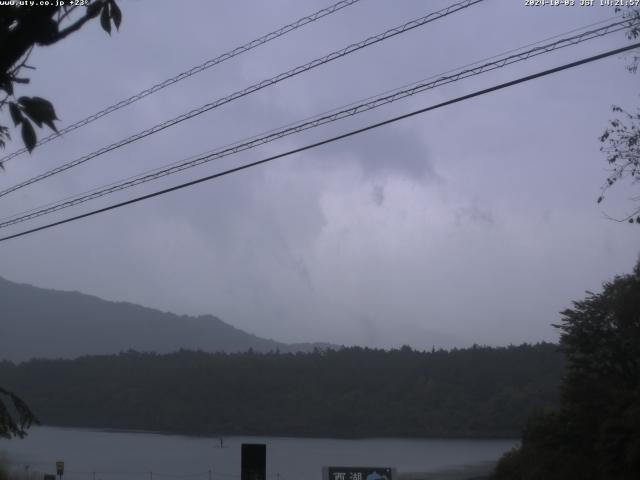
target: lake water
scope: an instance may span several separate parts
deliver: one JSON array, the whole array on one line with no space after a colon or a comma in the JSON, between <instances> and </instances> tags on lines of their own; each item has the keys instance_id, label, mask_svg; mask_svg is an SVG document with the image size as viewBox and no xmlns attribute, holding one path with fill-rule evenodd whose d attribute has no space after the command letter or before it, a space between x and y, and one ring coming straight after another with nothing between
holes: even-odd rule
<instances>
[{"instance_id":1,"label":"lake water","mask_svg":"<svg viewBox=\"0 0 640 480\"><path fill-rule=\"evenodd\" d=\"M222 449L219 439L150 433L98 431L48 427L31 428L26 439L0 440L0 456L4 455L16 469L29 473L29 480L42 480L41 472L55 473L55 462L62 459L65 463L65 480L176 480L181 478L195 480L230 480L240 477L240 444L245 443L265 443L267 447L267 475L270 480L322 480L322 466L368 466L396 468L400 478L456 478L455 471L473 472L476 467L485 468L518 443L514 440L413 439L375 439L353 440L259 437L224 437Z\"/></svg>"}]
</instances>

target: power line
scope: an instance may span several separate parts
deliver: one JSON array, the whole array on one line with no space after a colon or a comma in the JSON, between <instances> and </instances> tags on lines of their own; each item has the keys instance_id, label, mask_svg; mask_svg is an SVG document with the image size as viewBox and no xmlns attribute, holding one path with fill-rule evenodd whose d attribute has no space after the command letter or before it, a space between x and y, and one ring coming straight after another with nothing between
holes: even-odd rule
<instances>
[{"instance_id":1,"label":"power line","mask_svg":"<svg viewBox=\"0 0 640 480\"><path fill-rule=\"evenodd\" d=\"M288 127L332 113L351 106L411 87L423 82L463 69L474 66L493 59L559 38L565 35L573 33L624 17L623 15L617 15L580 27L511 49L441 73L433 75L418 81L349 103L286 125L219 147L223 149L269 134ZM217 150L213 150L194 155L176 162L142 172L92 189L78 194L71 195L53 202L0 218L0 223L21 216L52 206L57 206L70 200L74 200L113 186L154 173L169 167L190 161L206 154L211 154ZM31 217L24 220L29 220L36 217ZM55 208L56 212L62 208Z\"/></svg>"},{"instance_id":2,"label":"power line","mask_svg":"<svg viewBox=\"0 0 640 480\"><path fill-rule=\"evenodd\" d=\"M283 137L359 114L431 89L500 68L563 48L629 28L635 23L624 20L550 43L522 52L514 54L468 69L463 70L452 75L442 76L431 82L422 81L404 87L389 94L388 92L363 103L354 103L341 110L336 110L269 132L263 136L259 136L192 157L159 169L91 190L91 191L5 218L0 219L0 228L4 228L48 214L68 208L126 189L173 174L274 141Z\"/></svg>"},{"instance_id":3,"label":"power line","mask_svg":"<svg viewBox=\"0 0 640 480\"><path fill-rule=\"evenodd\" d=\"M256 161L171 187L72 217L21 232L0 238L0 242L2 242L61 225L139 202L185 188L260 165L285 157L353 136L386 125L417 115L509 87L612 56L640 47L640 42L627 46L612 50L530 75L484 89L405 114L333 137Z\"/></svg>"},{"instance_id":4,"label":"power line","mask_svg":"<svg viewBox=\"0 0 640 480\"><path fill-rule=\"evenodd\" d=\"M485 0L463 0L438 11L434 12L358 42L280 74L252 85L244 89L171 119L93 152L1 191L0 198L15 191L84 163L103 154L139 140L225 104L280 82L357 51L429 23L467 8Z\"/></svg>"},{"instance_id":5,"label":"power line","mask_svg":"<svg viewBox=\"0 0 640 480\"><path fill-rule=\"evenodd\" d=\"M419 85L439 75L435 75L426 79L403 86L366 99L374 101L367 104L362 103L353 109L343 107L352 107L359 102L354 102L313 117L308 118L265 133L263 139L258 135L224 146L219 149L192 156L186 159L133 176L83 193L67 197L61 200L5 217L0 219L0 228L6 227L91 200L121 190L128 188L226 156L261 145L293 133L312 128L378 107L437 86L473 76L545 53L632 27L634 22L622 21L549 44L499 60L500 54L488 58L498 60L473 69L463 71L449 77L444 77L445 74L473 65L477 65L486 59L445 72L437 81L424 85ZM515 49L508 50L502 54L514 52L532 45L536 45L561 36L561 34ZM571 33L605 22L601 21L578 29L574 29L565 33ZM394 94L387 97L380 98L390 93ZM341 113L340 108L344 109Z\"/></svg>"},{"instance_id":6,"label":"power line","mask_svg":"<svg viewBox=\"0 0 640 480\"><path fill-rule=\"evenodd\" d=\"M265 35L233 49L203 63L143 90L132 96L109 106L104 109L59 130L39 140L36 145L41 145L72 131L82 127L92 122L158 91L215 66L237 56L280 37L303 26L316 21L361 1L362 0L342 0L334 4L297 20ZM28 148L22 148L10 154L0 158L0 165L28 151Z\"/></svg>"},{"instance_id":7,"label":"power line","mask_svg":"<svg viewBox=\"0 0 640 480\"><path fill-rule=\"evenodd\" d=\"M226 148L244 142L255 139L261 136L275 132L280 129L285 128L338 111L347 107L410 87L422 82L446 75L459 70L474 66L493 59L559 38L565 35L587 29L613 20L619 18L624 18L624 15L617 15L599 21L558 34L505 51L499 53L446 71L393 89L339 106L319 114L314 115L292 123L257 134L239 141L230 143L218 148ZM105 188L111 187L127 181L135 179L184 162L187 162L200 156L216 151L213 149L208 151L193 155L185 159L148 170L142 172L110 183L106 185L99 186L81 193L67 196L60 200L52 202L20 212L0 218L0 222L11 219L51 206L55 205L93 193Z\"/></svg>"}]
</instances>

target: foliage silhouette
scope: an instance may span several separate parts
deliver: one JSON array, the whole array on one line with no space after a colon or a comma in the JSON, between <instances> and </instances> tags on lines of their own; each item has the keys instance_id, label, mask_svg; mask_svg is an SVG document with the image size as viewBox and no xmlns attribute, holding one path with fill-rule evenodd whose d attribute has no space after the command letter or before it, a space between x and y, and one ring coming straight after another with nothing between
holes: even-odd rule
<instances>
[{"instance_id":1,"label":"foliage silhouette","mask_svg":"<svg viewBox=\"0 0 640 480\"><path fill-rule=\"evenodd\" d=\"M562 331L560 346L566 357L567 371L561 387L560 409L530 417L523 433L521 449L508 453L498 464L493 479L498 480L518 480L579 478L585 480L623 480L640 478L640 301L640 259L631 274L617 277L612 281L604 284L603 291L598 294L589 292L584 300L574 302L573 308L562 311L562 323L556 326Z\"/></svg>"},{"instance_id":2,"label":"foliage silhouette","mask_svg":"<svg viewBox=\"0 0 640 480\"><path fill-rule=\"evenodd\" d=\"M602 189L601 195L597 199L598 204L604 200L607 190L622 180L629 179L633 183L640 183L640 108L637 109L636 113L630 112L619 106L613 106L612 111L617 117L609 121L609 125L600 137L601 150L605 155L610 167L610 172ZM623 14L627 19L635 21L635 26L627 31L627 36L630 40L640 38L640 28L637 23L640 19L640 8L629 8ZM640 224L640 205L622 218L617 220ZM631 61L626 68L632 73L637 73L640 62L640 56L637 52L631 54ZM622 11L622 7L617 7L616 12ZM640 195L632 200L639 201Z\"/></svg>"},{"instance_id":3,"label":"foliage silhouette","mask_svg":"<svg viewBox=\"0 0 640 480\"><path fill-rule=\"evenodd\" d=\"M30 97L24 96L15 98L15 84L29 84L29 79L20 74L25 69L33 69L26 63L34 47L53 45L80 29L90 20L100 15L102 28L110 35L112 22L119 29L122 17L119 7L114 0L89 0L84 7L68 5L55 6L55 2L45 5L22 5L5 5L0 8L0 92L5 95L0 100L0 111L7 107L15 127L20 129L22 140L30 153L37 143L37 135L33 123L40 129L45 125L56 132L54 121L58 119L52 103L45 99L37 96ZM26 429L36 420L28 406L13 393L0 387L0 437L24 436ZM9 128L5 125L0 124L0 148L4 148L11 138ZM71 20L82 7L84 12L72 22ZM4 165L0 162L0 168L4 169Z\"/></svg>"},{"instance_id":4,"label":"foliage silhouette","mask_svg":"<svg viewBox=\"0 0 640 480\"><path fill-rule=\"evenodd\" d=\"M14 126L20 128L22 139L30 153L37 143L37 136L33 124L40 128L44 125L57 132L54 122L58 119L52 103L40 97L15 97L15 84L29 84L29 78L22 76L23 69L34 69L26 63L34 47L53 45L80 29L89 21L99 16L102 28L110 35L112 23L118 29L122 20L122 14L115 0L88 0L84 6L72 5L55 6L55 2L47 2L51 5L25 5L5 5L0 10L0 92L4 92L4 97L0 101L0 110L8 107ZM0 125L0 147L4 148L11 138L7 125ZM81 15L76 14L82 10Z\"/></svg>"}]
</instances>

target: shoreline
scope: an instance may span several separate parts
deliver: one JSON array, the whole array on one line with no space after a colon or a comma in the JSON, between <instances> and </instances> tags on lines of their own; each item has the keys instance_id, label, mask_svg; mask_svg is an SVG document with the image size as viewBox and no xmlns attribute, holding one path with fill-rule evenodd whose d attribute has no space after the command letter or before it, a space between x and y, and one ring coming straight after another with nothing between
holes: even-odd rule
<instances>
[{"instance_id":1,"label":"shoreline","mask_svg":"<svg viewBox=\"0 0 640 480\"><path fill-rule=\"evenodd\" d=\"M471 464L458 467L445 468L434 471L424 472L400 472L397 476L397 480L485 480L489 478L498 461L488 461L475 464Z\"/></svg>"},{"instance_id":2,"label":"shoreline","mask_svg":"<svg viewBox=\"0 0 640 480\"><path fill-rule=\"evenodd\" d=\"M518 435L469 435L465 436L447 435L420 436L412 435L403 436L389 435L355 436L351 437L343 436L327 436L315 434L302 435L267 433L205 433L182 431L135 429L64 425L48 424L43 424L31 426L32 429L45 428L52 428L68 430L78 430L111 433L144 434L218 439L223 438L253 437L258 438L307 439L339 440L348 441L381 440L458 440L462 441L466 440L509 441L518 441L522 438Z\"/></svg>"},{"instance_id":3,"label":"shoreline","mask_svg":"<svg viewBox=\"0 0 640 480\"><path fill-rule=\"evenodd\" d=\"M215 437L191 437L173 434L167 435L149 432L100 429L41 426L30 430L30 435L24 440L0 442L0 450L15 464L21 467L46 464L53 469L53 460L64 459L71 473L96 471L123 474L122 480L141 480L135 473L143 471L176 476L196 471L231 472L240 468L240 443L267 443L269 451L269 468L287 478L303 477L321 480L319 472L328 465L368 465L395 468L394 480L486 480L503 453L513 448L518 441L459 439L372 438L364 440L355 440L284 437L224 437L225 450L218 449L219 440Z\"/></svg>"}]
</instances>

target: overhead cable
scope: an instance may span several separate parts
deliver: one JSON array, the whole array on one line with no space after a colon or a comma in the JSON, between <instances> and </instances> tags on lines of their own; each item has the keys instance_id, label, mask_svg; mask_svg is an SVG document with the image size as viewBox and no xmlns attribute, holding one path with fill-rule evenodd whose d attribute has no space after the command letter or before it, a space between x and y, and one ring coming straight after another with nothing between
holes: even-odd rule
<instances>
[{"instance_id":1,"label":"overhead cable","mask_svg":"<svg viewBox=\"0 0 640 480\"><path fill-rule=\"evenodd\" d=\"M496 60L459 71L453 74L438 77L434 80L429 79L404 87L391 93L386 93L358 104L352 104L340 110L336 110L269 132L265 135L256 137L220 148L176 163L89 191L89 192L0 219L0 228L4 228L64 209L72 207L107 195L139 185L191 168L268 143L287 136L362 113L431 89L494 70L544 54L632 27L634 22L624 20L549 43L518 53L496 58Z\"/></svg>"},{"instance_id":2,"label":"overhead cable","mask_svg":"<svg viewBox=\"0 0 640 480\"><path fill-rule=\"evenodd\" d=\"M331 143L411 117L499 90L546 76L628 51L640 47L640 42L612 50L530 75L484 89L443 102L398 116L336 136L259 160L171 187L98 209L44 225L0 238L0 242L2 242L68 223L126 206L215 179L260 165L288 156Z\"/></svg>"},{"instance_id":3,"label":"overhead cable","mask_svg":"<svg viewBox=\"0 0 640 480\"><path fill-rule=\"evenodd\" d=\"M362 49L417 28L486 0L465 0L439 10L358 42L280 74L252 85L236 92L166 121L95 151L10 187L0 191L0 198L15 191L65 171L106 153L156 133L218 107L275 84Z\"/></svg>"},{"instance_id":4,"label":"overhead cable","mask_svg":"<svg viewBox=\"0 0 640 480\"><path fill-rule=\"evenodd\" d=\"M38 140L36 144L38 146L49 142L65 134L87 125L99 119L178 82L195 75L284 35L301 27L325 17L361 1L362 0L341 0L335 4L303 17L289 24L211 59L152 86L101 110ZM28 148L22 148L10 154L0 158L0 165L28 151Z\"/></svg>"}]
</instances>

